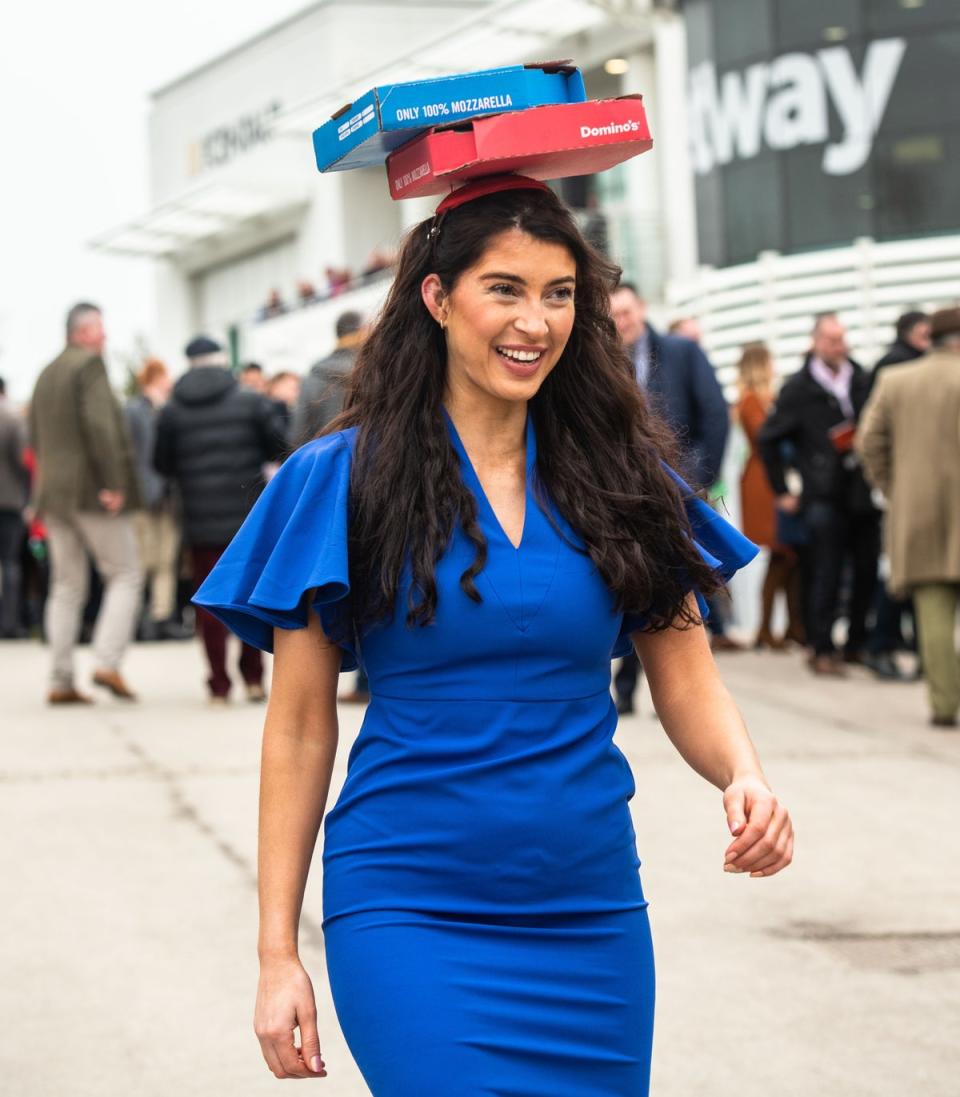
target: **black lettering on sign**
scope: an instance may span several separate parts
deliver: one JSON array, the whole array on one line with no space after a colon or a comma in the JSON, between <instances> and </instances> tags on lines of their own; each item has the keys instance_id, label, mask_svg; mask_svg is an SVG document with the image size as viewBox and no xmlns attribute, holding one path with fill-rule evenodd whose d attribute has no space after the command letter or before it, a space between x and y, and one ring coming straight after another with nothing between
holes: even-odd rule
<instances>
[{"instance_id":1,"label":"black lettering on sign","mask_svg":"<svg viewBox=\"0 0 960 1097\"><path fill-rule=\"evenodd\" d=\"M279 101L273 101L261 110L242 115L232 123L218 127L210 131L193 144L188 152L190 174L196 174L203 170L223 165L238 155L268 141L272 136L274 122L283 107Z\"/></svg>"}]
</instances>

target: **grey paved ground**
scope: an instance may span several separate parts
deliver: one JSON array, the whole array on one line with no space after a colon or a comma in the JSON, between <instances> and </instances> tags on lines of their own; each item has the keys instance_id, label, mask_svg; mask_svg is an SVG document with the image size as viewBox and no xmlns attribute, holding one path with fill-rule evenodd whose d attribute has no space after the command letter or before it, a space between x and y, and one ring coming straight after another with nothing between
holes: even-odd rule
<instances>
[{"instance_id":1,"label":"grey paved ground","mask_svg":"<svg viewBox=\"0 0 960 1097\"><path fill-rule=\"evenodd\" d=\"M645 709L623 723L617 736L636 773L635 819L657 946L659 995L653 1094L657 1097L808 1097L956 1097L960 1092L960 735L927 730L921 687L878 685L864 675L844 683L811 681L794 655L724 656L722 665L761 749L769 776L793 810L799 837L796 864L780 879L756 882L721 872L725 833L719 796L682 765ZM0 646L0 870L3 924L0 944L0 1091L7 1097L227 1097L275 1093L281 1085L263 1067L250 1024L256 975L254 871L258 741L262 710L238 704L224 712L203 706L198 650L191 645L138 646L127 667L144 700L135 708L104 700L90 711L48 711L38 703L44 688L45 653L33 644ZM317 986L329 1079L309 1083L333 1097L359 1097L366 1092L338 1033L323 974L319 877L308 889L303 955ZM360 713L344 708L339 781Z\"/></svg>"}]
</instances>

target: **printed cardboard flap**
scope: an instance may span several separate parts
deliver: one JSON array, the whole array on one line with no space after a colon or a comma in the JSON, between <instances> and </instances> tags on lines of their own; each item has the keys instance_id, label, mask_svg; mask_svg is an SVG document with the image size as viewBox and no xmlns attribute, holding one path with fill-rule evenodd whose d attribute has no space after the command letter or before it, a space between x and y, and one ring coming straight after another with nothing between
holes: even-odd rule
<instances>
[{"instance_id":1,"label":"printed cardboard flap","mask_svg":"<svg viewBox=\"0 0 960 1097\"><path fill-rule=\"evenodd\" d=\"M550 61L380 86L342 108L312 134L318 170L344 170L381 163L389 152L432 126L478 116L548 104L582 102L587 97L580 71L567 61Z\"/></svg>"},{"instance_id":2,"label":"printed cardboard flap","mask_svg":"<svg viewBox=\"0 0 960 1097\"><path fill-rule=\"evenodd\" d=\"M395 199L447 193L454 185L481 175L515 171L544 181L605 170L653 147L641 96L633 95L616 99L540 107L478 119L432 130L404 145L388 158L387 169L391 196Z\"/></svg>"}]
</instances>

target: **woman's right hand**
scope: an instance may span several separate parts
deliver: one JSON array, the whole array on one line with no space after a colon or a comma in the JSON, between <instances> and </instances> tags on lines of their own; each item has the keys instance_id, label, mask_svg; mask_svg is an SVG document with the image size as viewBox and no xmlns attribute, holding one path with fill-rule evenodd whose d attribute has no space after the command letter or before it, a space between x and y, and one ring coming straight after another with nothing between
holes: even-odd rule
<instances>
[{"instance_id":1,"label":"woman's right hand","mask_svg":"<svg viewBox=\"0 0 960 1097\"><path fill-rule=\"evenodd\" d=\"M315 998L312 983L297 956L279 959L262 959L256 1006L254 1026L265 1061L272 1072L278 1079L291 1078L326 1077L326 1072L320 1053ZM300 1031L300 1047L295 1046L294 1031L298 1027Z\"/></svg>"}]
</instances>

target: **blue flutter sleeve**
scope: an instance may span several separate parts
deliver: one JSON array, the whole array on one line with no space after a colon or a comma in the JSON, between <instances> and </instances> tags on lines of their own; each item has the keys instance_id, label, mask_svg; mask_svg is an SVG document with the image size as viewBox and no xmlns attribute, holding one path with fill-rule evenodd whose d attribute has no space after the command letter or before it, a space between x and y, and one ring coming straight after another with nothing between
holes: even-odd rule
<instances>
[{"instance_id":1,"label":"blue flutter sleeve","mask_svg":"<svg viewBox=\"0 0 960 1097\"><path fill-rule=\"evenodd\" d=\"M686 482L669 467L665 467L680 489L694 536L694 542L703 560L726 582L757 555L759 549L729 522L695 494ZM638 614L626 613L612 655L615 659L627 655L632 648L630 634L645 627L645 616ZM701 616L706 620L709 610L704 597L691 585L695 592Z\"/></svg>"},{"instance_id":2,"label":"blue flutter sleeve","mask_svg":"<svg viewBox=\"0 0 960 1097\"><path fill-rule=\"evenodd\" d=\"M335 639L343 651L342 671L357 668L357 653L347 625L346 601L350 592L348 556L348 514L351 449L345 433L341 432L312 441L290 456L264 490L242 526L192 600L215 616L242 640L265 651L273 651L273 628L295 629L306 627L309 607L316 610L328 636Z\"/></svg>"}]
</instances>

